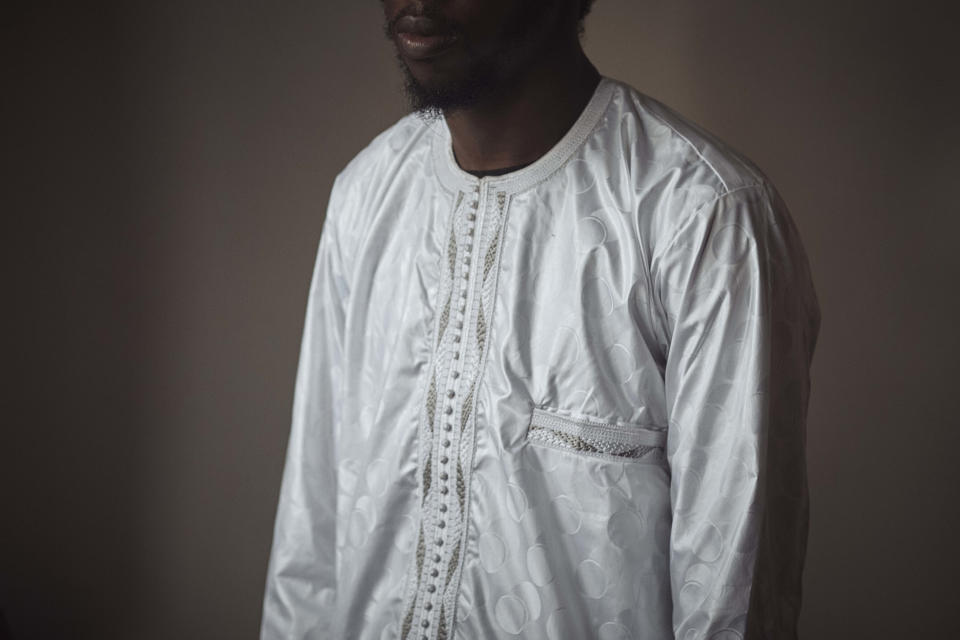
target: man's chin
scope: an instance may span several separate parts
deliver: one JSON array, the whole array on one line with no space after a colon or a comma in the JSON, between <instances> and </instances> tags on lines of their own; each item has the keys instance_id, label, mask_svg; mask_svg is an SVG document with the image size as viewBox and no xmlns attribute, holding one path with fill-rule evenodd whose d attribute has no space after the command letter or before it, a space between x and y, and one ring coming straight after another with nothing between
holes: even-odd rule
<instances>
[{"instance_id":1,"label":"man's chin","mask_svg":"<svg viewBox=\"0 0 960 640\"><path fill-rule=\"evenodd\" d=\"M469 78L465 79L439 78L418 78L403 64L405 75L405 93L411 109L428 118L436 118L446 112L467 108L476 104L483 95L483 87Z\"/></svg>"}]
</instances>

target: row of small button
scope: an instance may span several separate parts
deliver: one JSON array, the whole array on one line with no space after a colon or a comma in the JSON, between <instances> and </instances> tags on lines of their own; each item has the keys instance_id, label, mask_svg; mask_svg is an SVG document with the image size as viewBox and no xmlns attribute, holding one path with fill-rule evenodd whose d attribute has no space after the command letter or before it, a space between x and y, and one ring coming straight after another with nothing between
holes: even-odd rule
<instances>
[{"instance_id":1,"label":"row of small button","mask_svg":"<svg viewBox=\"0 0 960 640\"><path fill-rule=\"evenodd\" d=\"M472 244L477 210L479 206L479 186L475 186L473 190L474 199L470 204L470 211L466 214L468 243L464 248L458 315L454 326L456 330L453 336L453 343L460 345L468 292ZM452 416L455 410L453 400L456 396L456 390L450 387L445 394L450 401L443 411L447 418L443 426L444 431L449 432L453 429ZM439 474L440 480L446 482L451 477L446 470L441 470ZM440 548L445 543L441 532L433 543ZM445 483L438 488L442 496L449 494L449 487ZM435 567L428 573L433 580L439 578L439 570ZM450 375L454 381L459 378L461 372L454 367ZM433 594L436 590L436 585L431 582L425 587L428 593ZM442 500L438 506L440 513L447 513L448 507ZM426 615L421 621L421 625L425 630L431 624ZM446 529L446 520L440 519L437 523L438 530ZM440 444L447 450L451 445L449 438L444 438ZM446 466L450 460L444 453L439 460L442 465ZM436 563L441 563L442 556L435 552L431 559ZM429 599L424 605L424 611L432 611L433 605ZM460 352L459 347L453 354L453 360L460 360ZM426 635L422 640L428 640Z\"/></svg>"}]
</instances>

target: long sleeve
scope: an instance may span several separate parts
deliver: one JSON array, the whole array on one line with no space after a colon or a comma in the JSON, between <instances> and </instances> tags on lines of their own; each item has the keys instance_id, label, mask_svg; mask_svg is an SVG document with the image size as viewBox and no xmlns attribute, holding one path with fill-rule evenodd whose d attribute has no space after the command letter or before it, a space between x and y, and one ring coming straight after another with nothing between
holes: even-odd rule
<instances>
[{"instance_id":1,"label":"long sleeve","mask_svg":"<svg viewBox=\"0 0 960 640\"><path fill-rule=\"evenodd\" d=\"M296 379L291 426L277 512L265 591L261 632L261 640L274 639L328 638L336 594L336 450L339 418L337 381L341 378L347 287L335 225L337 194L335 185L324 222L310 287Z\"/></svg>"},{"instance_id":2,"label":"long sleeve","mask_svg":"<svg viewBox=\"0 0 960 640\"><path fill-rule=\"evenodd\" d=\"M770 185L757 184L728 191L684 219L652 257L651 272L669 342L664 375L669 424L667 454L671 475L670 569L674 632L677 639L746 638L795 639L808 525L805 432L810 366L821 319L806 257L785 204Z\"/></svg>"}]
</instances>

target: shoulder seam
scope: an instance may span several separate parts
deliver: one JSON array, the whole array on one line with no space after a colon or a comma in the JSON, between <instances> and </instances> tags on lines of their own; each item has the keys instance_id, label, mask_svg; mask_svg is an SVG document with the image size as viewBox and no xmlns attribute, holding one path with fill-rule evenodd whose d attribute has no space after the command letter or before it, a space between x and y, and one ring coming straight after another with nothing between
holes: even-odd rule
<instances>
[{"instance_id":1,"label":"shoulder seam","mask_svg":"<svg viewBox=\"0 0 960 640\"><path fill-rule=\"evenodd\" d=\"M726 193L731 193L730 188L717 170L694 144L685 136L681 133L657 112L655 110L647 108L649 114L671 130L674 134L686 143L709 168L720 182Z\"/></svg>"},{"instance_id":2,"label":"shoulder seam","mask_svg":"<svg viewBox=\"0 0 960 640\"><path fill-rule=\"evenodd\" d=\"M710 207L715 204L723 198L745 190L751 189L760 188L765 192L765 183L761 181L737 187L718 194L709 200L704 202L699 206L679 223L662 249L654 253L651 257L651 267L654 260L664 254L677 241L688 221L699 215Z\"/></svg>"}]
</instances>

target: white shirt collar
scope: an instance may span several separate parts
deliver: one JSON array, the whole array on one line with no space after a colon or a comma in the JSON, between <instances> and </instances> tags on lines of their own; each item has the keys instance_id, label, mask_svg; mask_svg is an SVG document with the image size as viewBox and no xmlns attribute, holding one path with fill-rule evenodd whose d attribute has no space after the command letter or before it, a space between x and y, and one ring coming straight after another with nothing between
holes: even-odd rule
<instances>
[{"instance_id":1,"label":"white shirt collar","mask_svg":"<svg viewBox=\"0 0 960 640\"><path fill-rule=\"evenodd\" d=\"M498 176L489 176L482 179L500 191L511 193L522 191L545 179L563 165L586 139L597 123L608 104L616 84L615 80L602 76L590 100L576 121L563 137L545 154L531 164L519 170ZM434 166L437 177L446 188L452 191L472 189L480 184L481 179L465 171L457 164L452 148L451 133L444 117L430 124L433 135L431 141Z\"/></svg>"}]
</instances>

